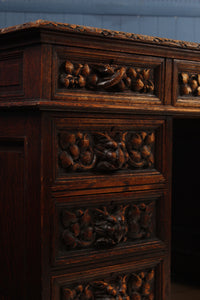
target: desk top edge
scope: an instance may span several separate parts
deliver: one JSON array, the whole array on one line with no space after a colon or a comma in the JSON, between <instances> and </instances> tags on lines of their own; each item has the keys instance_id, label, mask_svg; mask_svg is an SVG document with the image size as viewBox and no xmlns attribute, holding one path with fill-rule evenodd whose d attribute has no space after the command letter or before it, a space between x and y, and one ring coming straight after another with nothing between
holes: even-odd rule
<instances>
[{"instance_id":1,"label":"desk top edge","mask_svg":"<svg viewBox=\"0 0 200 300\"><path fill-rule=\"evenodd\" d=\"M154 44L162 46L166 46L178 48L187 49L200 50L200 44L198 43L186 41L176 40L171 39L152 36L136 34L127 32L117 31L106 29L92 27L65 23L54 22L43 20L37 20L37 21L21 24L10 27L0 29L0 38L5 36L7 34L35 29L43 29L57 31L65 32L67 33L86 34L94 36L99 36L107 38L113 38L144 43Z\"/></svg>"}]
</instances>

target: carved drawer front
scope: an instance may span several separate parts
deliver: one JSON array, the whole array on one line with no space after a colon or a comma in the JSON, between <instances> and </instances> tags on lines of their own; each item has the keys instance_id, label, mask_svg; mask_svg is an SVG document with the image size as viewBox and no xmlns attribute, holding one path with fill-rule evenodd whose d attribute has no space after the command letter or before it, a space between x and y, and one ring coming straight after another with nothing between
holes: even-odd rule
<instances>
[{"instance_id":1,"label":"carved drawer front","mask_svg":"<svg viewBox=\"0 0 200 300\"><path fill-rule=\"evenodd\" d=\"M89 182L94 187L105 187L110 185L119 186L133 184L140 176L140 183L147 181L159 182L164 181L163 174L163 164L162 166L164 151L163 139L165 120L144 120L121 119L110 118L112 119L85 118L81 117L79 118L67 118L54 120L54 136L55 168L54 172L56 181L69 183L71 189L74 183L77 190L82 187L86 188ZM76 181L72 181L80 178L78 186ZM83 181L87 178L87 183Z\"/></svg>"},{"instance_id":2,"label":"carved drawer front","mask_svg":"<svg viewBox=\"0 0 200 300\"><path fill-rule=\"evenodd\" d=\"M96 270L91 270L80 273L72 274L69 276L56 276L52 278L52 299L55 300L92 299L126 299L139 300L137 299L146 300L158 300L163 299L161 295L162 291L161 282L161 267L162 263L158 260L150 264L146 261L144 265L131 263L128 265L118 267L118 269L109 268Z\"/></svg>"},{"instance_id":3,"label":"carved drawer front","mask_svg":"<svg viewBox=\"0 0 200 300\"><path fill-rule=\"evenodd\" d=\"M138 255L138 253L148 253L148 251L163 251L165 248L164 242L166 239L165 233L160 230L164 222L162 217L165 206L165 196L161 193L156 192L119 193L98 195L77 196L59 197L53 199L54 204L54 208L52 224L52 243L53 247L52 256L52 264L60 266L79 263L81 258L81 263L97 261L107 263L111 260L116 261L120 258L125 259L129 256Z\"/></svg>"},{"instance_id":4,"label":"carved drawer front","mask_svg":"<svg viewBox=\"0 0 200 300\"><path fill-rule=\"evenodd\" d=\"M67 101L84 102L86 99L90 101L90 106L99 103L111 103L116 106L121 105L146 101L154 104L163 103L163 90L164 74L164 59L152 57L148 57L143 55L125 55L121 53L112 53L104 51L85 50L75 49L66 49L56 48L53 59L54 70L53 77L55 80L53 83L53 97L57 99L62 99Z\"/></svg>"},{"instance_id":5,"label":"carved drawer front","mask_svg":"<svg viewBox=\"0 0 200 300\"><path fill-rule=\"evenodd\" d=\"M200 62L190 61L175 60L174 63L174 78L173 87L174 91L173 96L174 94L173 104L176 106L191 106L196 107L200 106Z\"/></svg>"}]
</instances>

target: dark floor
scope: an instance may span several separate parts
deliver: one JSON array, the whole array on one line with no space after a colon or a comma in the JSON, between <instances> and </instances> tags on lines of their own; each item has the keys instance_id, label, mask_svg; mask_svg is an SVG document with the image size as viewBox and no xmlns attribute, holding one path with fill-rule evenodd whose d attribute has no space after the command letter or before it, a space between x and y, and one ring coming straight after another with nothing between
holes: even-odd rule
<instances>
[{"instance_id":1,"label":"dark floor","mask_svg":"<svg viewBox=\"0 0 200 300\"><path fill-rule=\"evenodd\" d=\"M200 300L200 284L198 288L198 286L193 286L185 284L176 283L172 283L171 287L172 293L171 300Z\"/></svg>"}]
</instances>

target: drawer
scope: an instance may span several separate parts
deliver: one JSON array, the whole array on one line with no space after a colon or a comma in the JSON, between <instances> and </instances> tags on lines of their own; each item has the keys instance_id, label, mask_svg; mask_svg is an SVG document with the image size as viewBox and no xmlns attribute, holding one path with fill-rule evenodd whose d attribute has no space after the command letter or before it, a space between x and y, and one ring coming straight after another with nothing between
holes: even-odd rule
<instances>
[{"instance_id":1,"label":"drawer","mask_svg":"<svg viewBox=\"0 0 200 300\"><path fill-rule=\"evenodd\" d=\"M98 116L83 115L72 117L72 113L69 117L59 118L53 118L52 122L53 132L52 145L48 148L52 147L53 165L53 180L56 185L64 185L69 190L89 189L98 188L130 186L141 184L156 184L165 182L165 152L167 147L165 137L166 121L163 119L139 119L127 116L126 118L112 116L103 118Z\"/></svg>"},{"instance_id":2,"label":"drawer","mask_svg":"<svg viewBox=\"0 0 200 300\"><path fill-rule=\"evenodd\" d=\"M69 103L78 103L84 106L88 100L91 107L99 104L100 106L111 105L115 107L138 103L153 104L163 104L164 87L162 83L164 82L164 59L159 57L154 57L142 55L124 54L117 52L103 51L90 49L56 47L54 50L53 61L53 76L52 89L53 93L52 98L58 100L63 100Z\"/></svg>"},{"instance_id":3,"label":"drawer","mask_svg":"<svg viewBox=\"0 0 200 300\"><path fill-rule=\"evenodd\" d=\"M194 107L200 107L200 62L191 61L183 60L174 60L173 79L174 77L173 84L173 105L187 107L187 106Z\"/></svg>"},{"instance_id":4,"label":"drawer","mask_svg":"<svg viewBox=\"0 0 200 300\"><path fill-rule=\"evenodd\" d=\"M117 263L119 259L123 261L130 257L134 257L142 254L144 256L150 253L165 252L168 246L169 234L167 230L169 223L163 213L164 211L166 215L170 213L167 207L167 196L165 192L157 191L149 191L145 192L119 193L81 196L74 196L55 194L52 200L53 209L51 223L52 249L51 257L52 259L52 266L58 266L61 268L68 266L91 264L95 261L96 265L109 265L111 260Z\"/></svg>"},{"instance_id":5,"label":"drawer","mask_svg":"<svg viewBox=\"0 0 200 300\"><path fill-rule=\"evenodd\" d=\"M87 270L80 272L57 276L52 277L52 300L62 300L85 299L130 299L134 300L141 299L155 300L166 299L163 295L163 291L165 286L161 284L163 277L162 271L161 270L163 265L162 258L152 259L152 261L148 260L144 260L140 263L133 262L129 262L125 265L118 265L114 267Z\"/></svg>"}]
</instances>

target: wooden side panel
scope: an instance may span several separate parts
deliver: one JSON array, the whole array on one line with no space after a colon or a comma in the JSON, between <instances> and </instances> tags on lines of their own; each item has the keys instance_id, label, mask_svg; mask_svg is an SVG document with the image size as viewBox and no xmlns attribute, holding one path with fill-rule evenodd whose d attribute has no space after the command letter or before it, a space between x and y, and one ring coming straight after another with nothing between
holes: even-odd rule
<instances>
[{"instance_id":1,"label":"wooden side panel","mask_svg":"<svg viewBox=\"0 0 200 300\"><path fill-rule=\"evenodd\" d=\"M25 231L24 192L25 185L24 170L24 149L23 141L13 140L0 140L0 165L1 163L0 174L1 181L0 196L1 201L0 210L0 225L1 229L0 231L1 249L0 262L2 275L1 280L1 286L0 295L16 297L17 298L24 299L24 291L23 284L25 273Z\"/></svg>"},{"instance_id":2,"label":"wooden side panel","mask_svg":"<svg viewBox=\"0 0 200 300\"><path fill-rule=\"evenodd\" d=\"M1 55L0 56L0 98L9 97L22 97L24 93L23 74L23 51L18 51L16 52L8 53Z\"/></svg>"},{"instance_id":3,"label":"wooden side panel","mask_svg":"<svg viewBox=\"0 0 200 300\"><path fill-rule=\"evenodd\" d=\"M22 300L29 299L41 299L41 240L40 233L41 229L40 186L40 146L39 131L40 123L37 115L33 117L31 114L27 113L25 117L22 113L17 114L13 112L1 114L0 119L0 161L1 165L0 172L0 227L1 225L0 236L1 243L0 252L0 297L7 299L18 299Z\"/></svg>"}]
</instances>

